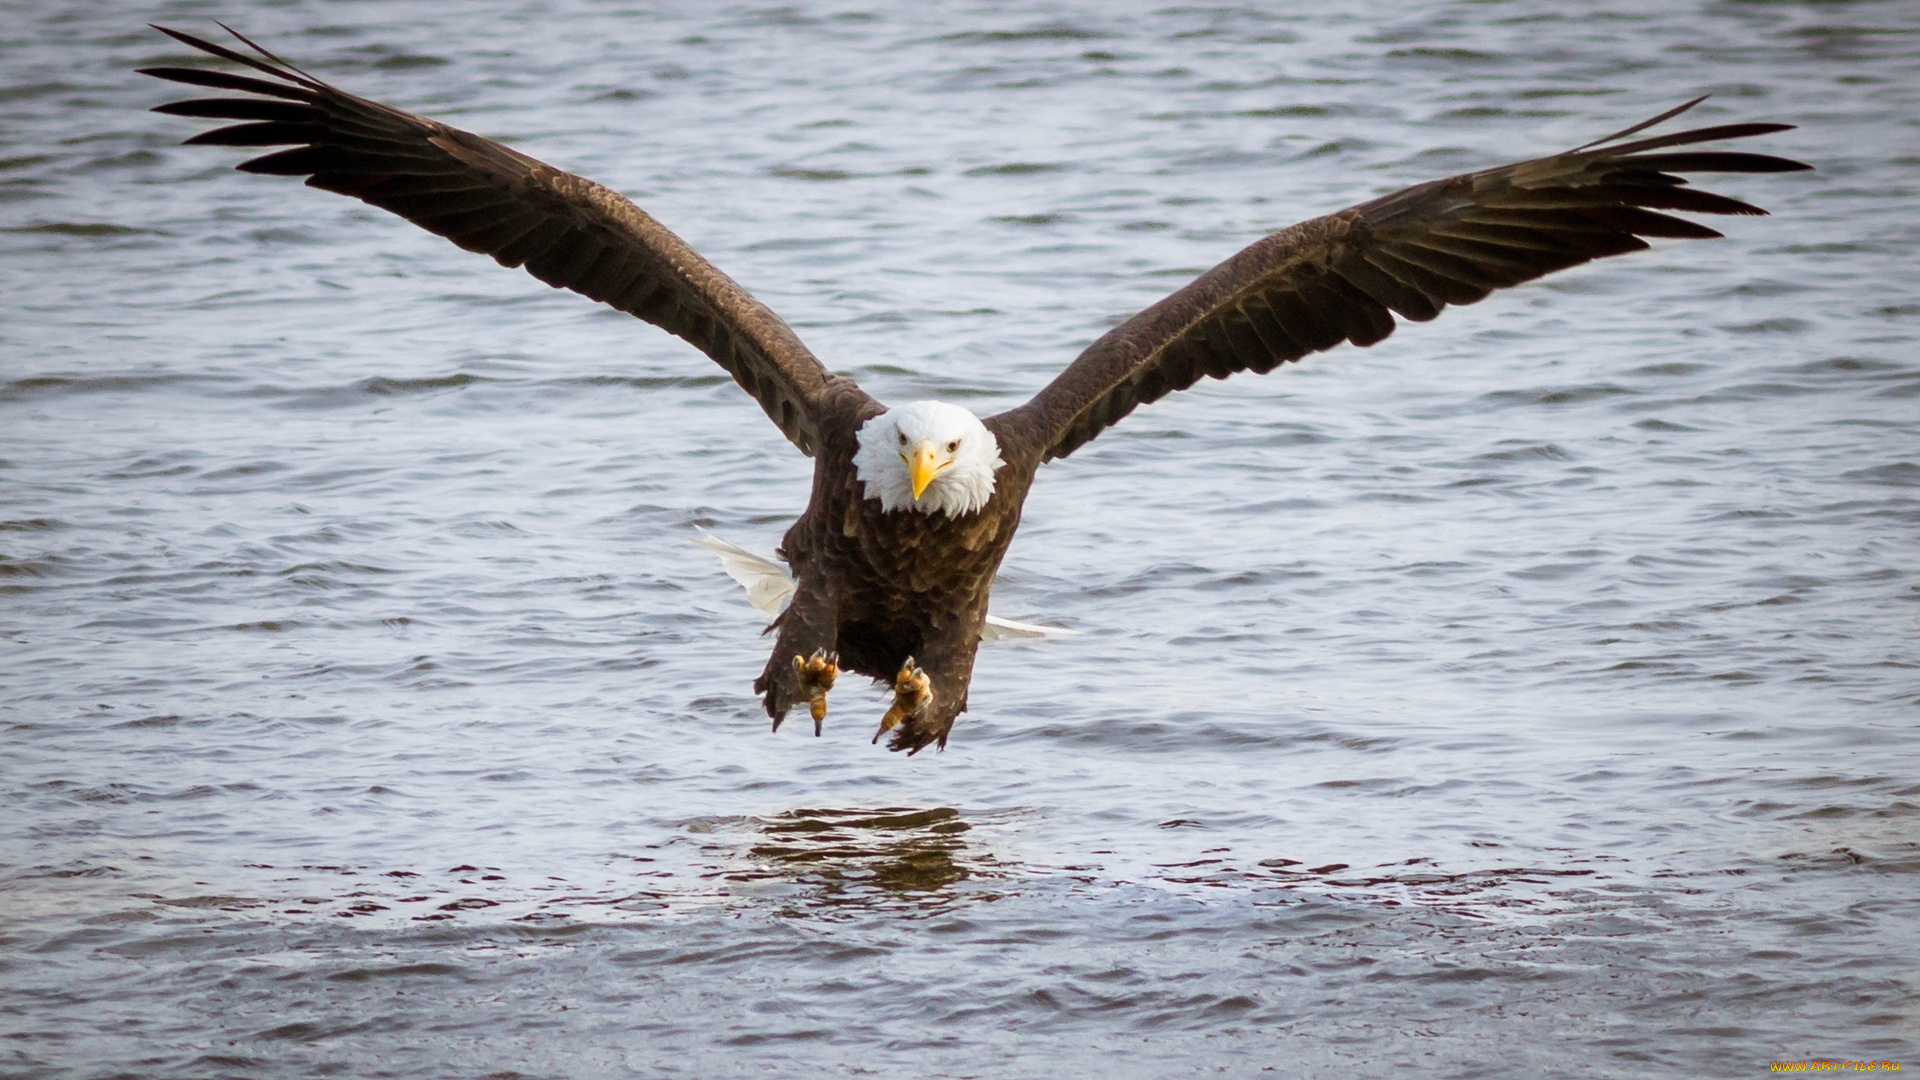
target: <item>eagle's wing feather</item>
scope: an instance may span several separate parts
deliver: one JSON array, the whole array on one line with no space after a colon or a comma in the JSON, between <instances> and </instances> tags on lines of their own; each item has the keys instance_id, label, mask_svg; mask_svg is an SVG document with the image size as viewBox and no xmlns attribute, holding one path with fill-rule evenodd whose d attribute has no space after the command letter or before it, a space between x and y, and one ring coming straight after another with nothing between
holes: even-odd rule
<instances>
[{"instance_id":1,"label":"eagle's wing feather","mask_svg":"<svg viewBox=\"0 0 1920 1080\"><path fill-rule=\"evenodd\" d=\"M195 68L149 68L141 73L180 83L262 96L186 100L159 106L155 112L245 121L195 136L188 143L251 147L292 146L242 163L242 171L307 177L306 184L361 199L510 267L520 266L551 286L568 288L666 329L704 351L754 397L787 437L809 455L820 444L816 404L830 383L852 388L826 370L784 321L632 202L617 193L479 136L342 91L303 72L240 36L258 58L179 31L155 27L188 46L252 67L270 79Z\"/></svg>"},{"instance_id":2,"label":"eagle's wing feather","mask_svg":"<svg viewBox=\"0 0 1920 1080\"><path fill-rule=\"evenodd\" d=\"M997 426L1028 432L1049 460L1066 456L1136 408L1208 377L1223 378L1237 371L1261 372L1346 341L1370 346L1395 330L1395 314L1417 321L1433 319L1445 306L1474 303L1494 291L1598 258L1644 249L1644 237L1711 238L1720 232L1657 210L1756 215L1766 212L1739 200L1692 189L1674 172L1783 172L1810 166L1775 156L1727 151L1665 151L1671 147L1785 131L1791 124L1748 123L1702 128L1629 142L1619 141L1692 107L1700 99L1573 151L1420 185L1269 235L1103 336L1027 404L994 418Z\"/></svg>"}]
</instances>

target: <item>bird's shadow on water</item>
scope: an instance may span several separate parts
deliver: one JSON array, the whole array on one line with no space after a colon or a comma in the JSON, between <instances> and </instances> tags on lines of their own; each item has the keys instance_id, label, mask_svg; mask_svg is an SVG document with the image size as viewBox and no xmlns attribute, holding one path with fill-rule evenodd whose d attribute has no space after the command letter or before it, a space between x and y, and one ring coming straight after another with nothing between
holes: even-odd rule
<instances>
[{"instance_id":1,"label":"bird's shadow on water","mask_svg":"<svg viewBox=\"0 0 1920 1080\"><path fill-rule=\"evenodd\" d=\"M991 882L1007 877L1010 866L967 837L975 826L953 808L884 807L833 809L801 808L766 817L711 819L689 825L691 830L708 834L715 863L703 877L725 883L732 894L774 902L786 915L823 917L848 916L878 909L908 907L924 912L948 910L967 903L997 898Z\"/></svg>"}]
</instances>

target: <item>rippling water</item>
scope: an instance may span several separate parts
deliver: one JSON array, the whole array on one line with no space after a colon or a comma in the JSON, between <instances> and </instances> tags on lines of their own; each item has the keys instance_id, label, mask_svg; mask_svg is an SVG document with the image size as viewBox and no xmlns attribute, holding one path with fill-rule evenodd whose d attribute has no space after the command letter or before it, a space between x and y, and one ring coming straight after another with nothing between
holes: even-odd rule
<instances>
[{"instance_id":1,"label":"rippling water","mask_svg":"<svg viewBox=\"0 0 1920 1080\"><path fill-rule=\"evenodd\" d=\"M1295 1075L1334 1064L1455 1075L1753 1075L1774 1058L1920 1058L1920 648L1920 299L1920 16L1909 2L1640 4L1579 18L1557 3L1303 4L1301 13L1123 4L737 7L699 18L586 0L540 4L7 5L0 92L0 1072L8 1076L845 1075ZM1212 383L1141 413L1041 478L995 599L1001 613L1077 627L1076 639L986 651L951 749L909 760L867 745L883 696L845 685L824 738L767 727L747 687L767 649L759 618L692 540L698 525L764 551L806 500L808 468L746 398L686 345L339 198L231 170L237 154L176 145L195 125L141 111L171 95L130 68L185 59L144 20L203 30L221 16L329 80L494 135L628 192L786 316L826 361L891 401L939 395L988 412L1022 400L1102 330L1268 230L1408 183L1584 141L1709 90L1698 120L1779 119L1804 125L1759 147L1816 163L1817 173L1713 179L1777 215L1554 278L1271 376Z\"/></svg>"}]
</instances>

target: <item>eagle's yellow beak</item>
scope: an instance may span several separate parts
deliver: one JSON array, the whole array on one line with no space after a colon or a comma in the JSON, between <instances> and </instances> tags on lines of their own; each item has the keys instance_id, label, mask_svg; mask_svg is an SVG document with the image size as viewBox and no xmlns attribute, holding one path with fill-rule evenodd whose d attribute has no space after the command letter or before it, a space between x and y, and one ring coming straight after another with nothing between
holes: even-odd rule
<instances>
[{"instance_id":1,"label":"eagle's yellow beak","mask_svg":"<svg viewBox=\"0 0 1920 1080\"><path fill-rule=\"evenodd\" d=\"M951 463L951 459L944 461L939 460L935 446L930 440L923 440L914 446L907 460L908 471L914 498L916 502L933 478Z\"/></svg>"}]
</instances>

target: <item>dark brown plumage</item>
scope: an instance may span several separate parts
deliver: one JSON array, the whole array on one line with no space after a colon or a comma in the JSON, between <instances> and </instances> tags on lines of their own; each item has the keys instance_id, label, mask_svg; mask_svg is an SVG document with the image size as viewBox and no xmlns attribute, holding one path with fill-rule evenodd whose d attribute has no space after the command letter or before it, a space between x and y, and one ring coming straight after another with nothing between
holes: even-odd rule
<instances>
[{"instance_id":1,"label":"dark brown plumage","mask_svg":"<svg viewBox=\"0 0 1920 1080\"><path fill-rule=\"evenodd\" d=\"M1027 404L981 421L1003 462L989 472L984 504L952 513L920 504L888 507L875 479L855 466L867 435L895 413L819 363L783 321L625 197L486 139L337 90L235 34L255 57L167 28L156 28L188 46L250 67L269 78L178 66L143 70L161 79L253 96L203 98L161 105L156 112L243 121L193 137L188 143L285 148L242 163L242 171L306 177L306 184L363 199L472 250L635 315L690 342L726 369L800 450L816 457L812 500L782 542L797 585L767 667L755 685L777 727L793 704L825 698L815 670L794 660L836 653L840 667L898 683L891 750L943 746L966 697L992 580L1017 528L1025 497L1039 464L1068 455L1134 409L1208 377L1267 370L1344 342L1367 346L1393 333L1397 316L1417 321L1562 268L1647 247L1644 237L1710 238L1719 232L1660 211L1759 215L1757 206L1689 187L1679 172L1793 172L1806 164L1756 153L1678 148L1787 130L1783 123L1730 124L1625 141L1697 104L1699 99L1576 150L1416 186L1267 236L1100 338ZM904 428L897 457L908 463Z\"/></svg>"}]
</instances>

